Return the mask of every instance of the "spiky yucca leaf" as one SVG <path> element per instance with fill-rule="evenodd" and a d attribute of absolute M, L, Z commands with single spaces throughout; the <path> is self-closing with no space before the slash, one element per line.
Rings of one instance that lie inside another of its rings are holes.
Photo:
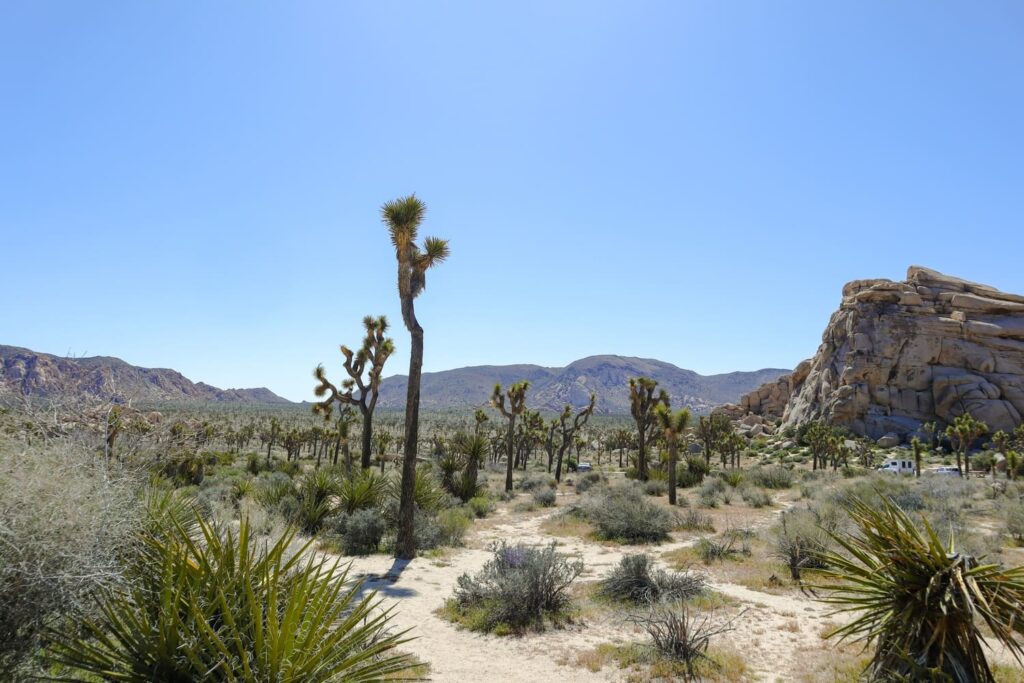
<path fill-rule="evenodd" d="M 1024 567 L 1007 569 L 955 551 L 952 542 L 944 546 L 926 519 L 921 530 L 897 504 L 883 496 L 881 505 L 876 507 L 855 499 L 848 512 L 860 531 L 855 537 L 831 534 L 846 552 L 826 552 L 825 561 L 830 568 L 822 571 L 843 581 L 821 599 L 838 607 L 836 613 L 852 613 L 855 619 L 828 635 L 878 645 L 868 670 L 874 680 L 922 680 L 947 678 L 960 683 L 990 683 L 995 680 L 984 653 L 986 642 L 980 628 L 984 622 L 995 637 L 1020 662 L 1024 662 L 1024 649 L 1019 638 L 1024 629 Z"/>
<path fill-rule="evenodd" d="M 295 532 L 289 532 L 270 545 L 259 545 L 246 519 L 236 533 L 220 532 L 204 520 L 198 520 L 199 536 L 194 539 L 177 523 L 144 539 L 143 568 L 127 589 L 107 592 L 99 597 L 99 617 L 72 628 L 52 631 L 48 658 L 67 669 L 65 680 L 79 680 L 84 673 L 109 681 L 206 681 L 310 683 L 333 681 L 378 681 L 389 675 L 408 671 L 413 661 L 393 651 L 406 634 L 386 634 L 390 613 L 379 609 L 373 594 L 360 598 L 360 585 L 347 582 L 347 569 L 309 552 L 309 543 L 294 554 L 287 551 Z"/>

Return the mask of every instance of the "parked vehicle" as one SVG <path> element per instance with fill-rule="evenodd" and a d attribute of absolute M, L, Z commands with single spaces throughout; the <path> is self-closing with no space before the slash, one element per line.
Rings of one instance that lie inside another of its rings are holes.
<path fill-rule="evenodd" d="M 905 474 L 912 475 L 915 471 L 915 464 L 913 460 L 896 459 L 892 459 L 886 461 L 877 471 L 894 474 Z"/>
<path fill-rule="evenodd" d="M 582 473 L 588 472 L 592 471 L 592 466 L 590 462 L 580 462 L 577 466 L 577 472 Z"/>
<path fill-rule="evenodd" d="M 963 476 L 956 466 L 941 466 L 936 468 L 925 471 L 930 474 L 935 474 L 949 476 Z"/>

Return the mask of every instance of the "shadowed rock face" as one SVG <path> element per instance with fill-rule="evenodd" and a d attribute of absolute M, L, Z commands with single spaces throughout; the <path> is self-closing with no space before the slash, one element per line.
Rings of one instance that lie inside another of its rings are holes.
<path fill-rule="evenodd" d="M 987 286 L 960 280 L 922 267 L 911 266 L 904 283 L 881 279 L 853 281 L 844 286 L 842 303 L 829 322 L 816 355 L 790 378 L 791 392 L 783 414 L 784 427 L 820 418 L 849 428 L 854 432 L 877 438 L 891 431 L 903 436 L 917 431 L 923 422 L 935 420 L 945 424 L 967 411 L 994 430 L 1009 430 L 1021 422 L 1024 411 L 1024 296 L 1004 293 Z"/>

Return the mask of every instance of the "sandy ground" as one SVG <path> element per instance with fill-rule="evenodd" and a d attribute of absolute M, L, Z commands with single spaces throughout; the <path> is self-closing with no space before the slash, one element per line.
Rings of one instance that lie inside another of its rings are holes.
<path fill-rule="evenodd" d="M 602 643 L 642 641 L 646 638 L 616 616 L 586 618 L 585 623 L 524 637 L 495 637 L 459 629 L 435 613 L 452 594 L 458 575 L 479 570 L 491 555 L 486 548 L 493 541 L 501 539 L 530 544 L 546 544 L 553 539 L 539 528 L 546 518 L 558 513 L 558 508 L 535 513 L 514 513 L 502 509 L 489 519 L 477 522 L 470 530 L 465 547 L 450 551 L 443 559 L 418 558 L 404 564 L 382 555 L 354 559 L 351 574 L 366 576 L 366 587 L 377 591 L 386 606 L 395 606 L 394 623 L 398 629 L 409 629 L 416 638 L 402 647 L 430 664 L 432 681 L 498 680 L 503 681 L 624 681 L 624 674 L 613 665 L 594 673 L 572 664 L 578 654 Z M 756 679 L 769 682 L 796 680 L 789 669 L 810 650 L 822 650 L 821 632 L 826 623 L 827 607 L 804 595 L 775 595 L 715 580 L 713 566 L 709 570 L 711 586 L 748 609 L 736 623 L 737 630 L 727 637 L 743 654 Z M 587 569 L 579 581 L 597 581 L 625 555 L 647 549 L 655 557 L 696 542 L 694 534 L 681 534 L 656 547 L 620 546 L 571 537 L 559 537 L 560 551 L 581 556 Z M 779 509 L 760 520 L 758 526 L 770 524 Z M 560 494 L 566 501 L 575 494 Z"/>

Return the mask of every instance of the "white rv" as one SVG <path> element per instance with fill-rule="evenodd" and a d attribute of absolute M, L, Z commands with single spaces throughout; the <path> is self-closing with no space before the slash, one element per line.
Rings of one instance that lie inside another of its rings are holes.
<path fill-rule="evenodd" d="M 912 475 L 915 471 L 915 465 L 913 460 L 899 459 L 888 459 L 883 465 L 878 468 L 878 471 L 893 474 L 905 474 Z"/>

